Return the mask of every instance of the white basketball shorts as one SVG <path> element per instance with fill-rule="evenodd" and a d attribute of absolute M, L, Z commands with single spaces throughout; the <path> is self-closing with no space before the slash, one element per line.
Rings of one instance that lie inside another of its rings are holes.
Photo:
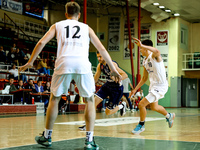
<path fill-rule="evenodd" d="M 79 91 L 79 95 L 83 97 L 90 97 L 94 94 L 95 90 L 95 85 L 93 75 L 91 71 L 90 73 L 86 74 L 65 74 L 61 75 L 53 74 L 52 78 L 51 87 L 51 91 L 55 97 L 58 97 L 62 95 L 63 94 L 68 94 L 68 90 L 70 85 L 70 83 L 74 78 L 74 80 Z"/>
<path fill-rule="evenodd" d="M 168 90 L 168 85 L 167 84 L 165 85 L 153 85 L 153 86 L 149 88 L 149 93 L 145 98 L 151 103 L 157 102 L 159 99 L 162 99 Z"/>

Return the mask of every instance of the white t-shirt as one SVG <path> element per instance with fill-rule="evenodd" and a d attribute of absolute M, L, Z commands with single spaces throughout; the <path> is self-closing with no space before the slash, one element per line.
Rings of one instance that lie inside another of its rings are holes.
<path fill-rule="evenodd" d="M 56 23 L 56 28 L 57 48 L 57 58 L 55 62 L 55 66 L 54 73 L 59 75 L 64 74 L 69 74 L 73 73 L 80 74 L 86 74 L 90 72 L 91 72 L 91 64 L 88 57 L 89 55 L 89 45 L 90 41 L 89 34 L 89 28 L 87 24 L 82 23 L 75 20 L 71 20 L 67 19 Z"/>
<path fill-rule="evenodd" d="M 131 83 L 129 78 L 125 78 L 127 79 L 122 80 L 122 84 L 124 88 L 123 91 L 123 93 L 129 93 L 129 83 Z"/>
<path fill-rule="evenodd" d="M 38 92 L 41 92 L 41 86 L 38 86 Z"/>
<path fill-rule="evenodd" d="M 15 76 L 13 77 L 17 77 L 18 75 L 18 69 L 10 69 L 9 72 Z"/>

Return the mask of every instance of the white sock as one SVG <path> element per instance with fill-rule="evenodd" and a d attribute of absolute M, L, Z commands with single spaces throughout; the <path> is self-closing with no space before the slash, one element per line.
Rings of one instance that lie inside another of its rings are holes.
<path fill-rule="evenodd" d="M 92 140 L 93 142 L 93 133 L 95 132 L 91 131 L 86 131 L 86 137 L 87 141 L 91 142 Z"/>
<path fill-rule="evenodd" d="M 119 110 L 123 108 L 123 105 L 121 103 L 119 106 L 118 104 Z"/>
<path fill-rule="evenodd" d="M 168 120 L 170 116 L 170 113 L 166 113 L 168 114 L 165 116 Z"/>
<path fill-rule="evenodd" d="M 49 138 L 51 138 L 52 132 L 54 130 L 50 130 L 45 128 L 44 137 L 48 139 Z"/>

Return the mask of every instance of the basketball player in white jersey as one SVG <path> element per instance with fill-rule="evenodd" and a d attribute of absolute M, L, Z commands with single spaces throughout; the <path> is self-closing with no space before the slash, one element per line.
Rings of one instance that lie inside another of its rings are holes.
<path fill-rule="evenodd" d="M 36 45 L 30 58 L 27 64 L 26 64 L 20 68 L 20 71 L 24 70 L 29 67 L 32 66 L 34 61 L 39 54 L 42 50 L 45 45 L 56 35 L 57 41 L 57 58 L 55 62 L 55 66 L 54 73 L 52 77 L 51 88 L 51 93 L 49 105 L 47 110 L 46 121 L 46 127 L 44 132 L 42 136 L 36 136 L 35 140 L 39 144 L 43 145 L 50 148 L 52 144 L 51 140 L 51 136 L 53 128 L 54 123 L 57 117 L 58 111 L 58 104 L 62 94 L 67 94 L 70 83 L 73 78 L 76 83 L 77 87 L 78 87 L 80 96 L 84 97 L 86 101 L 85 117 L 86 127 L 86 140 L 84 149 L 99 149 L 99 146 L 94 142 L 93 137 L 94 125 L 96 114 L 95 110 L 94 99 L 95 85 L 93 75 L 91 69 L 91 64 L 88 59 L 89 51 L 89 46 L 90 40 L 100 53 L 104 59 L 110 67 L 111 71 L 111 76 L 114 76 L 119 83 L 121 81 L 121 77 L 114 66 L 110 57 L 106 50 L 92 29 L 86 24 L 77 21 L 80 17 L 80 6 L 75 2 L 68 2 L 65 7 L 66 7 L 66 12 L 65 14 L 67 19 L 56 23 L 51 26 L 49 30 Z"/>
<path fill-rule="evenodd" d="M 130 94 L 129 97 L 130 97 L 135 94 L 138 89 L 146 82 L 148 78 L 148 73 L 149 75 L 150 84 L 149 89 L 149 94 L 145 97 L 139 102 L 140 118 L 140 122 L 132 132 L 134 134 L 138 134 L 144 131 L 145 127 L 146 109 L 145 107 L 149 104 L 151 109 L 160 113 L 164 115 L 165 116 L 170 128 L 173 126 L 173 121 L 175 117 L 175 113 L 168 113 L 163 106 L 159 105 L 158 104 L 158 100 L 164 97 L 164 96 L 168 89 L 168 81 L 166 80 L 165 67 L 159 50 L 153 47 L 152 48 L 153 44 L 151 40 L 145 40 L 142 42 L 136 38 L 132 38 L 137 42 L 135 42 L 140 48 L 141 55 L 145 57 L 143 61 L 143 65 L 144 69 L 143 76 L 141 80 L 135 88 Z"/>

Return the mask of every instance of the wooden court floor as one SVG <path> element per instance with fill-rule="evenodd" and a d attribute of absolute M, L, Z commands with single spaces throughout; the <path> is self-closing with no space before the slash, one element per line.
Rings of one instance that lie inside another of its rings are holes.
<path fill-rule="evenodd" d="M 133 141 L 141 140 L 151 141 L 151 142 L 145 142 L 150 144 L 153 140 L 154 144 L 162 144 L 155 141 L 178 142 L 183 142 L 181 150 L 184 149 L 184 143 L 194 143 L 190 149 L 199 150 L 200 148 L 200 108 L 175 108 L 171 109 L 167 109 L 168 112 L 173 112 L 177 114 L 175 119 L 173 128 L 169 129 L 166 121 L 162 115 L 157 113 L 150 110 L 147 111 L 147 119 L 145 125 L 145 131 L 139 135 L 134 135 L 130 133 L 135 127 L 139 119 L 139 112 L 132 113 L 129 111 L 123 118 L 118 113 L 110 116 L 106 116 L 104 112 L 98 112 L 96 118 L 96 122 L 94 134 L 97 138 L 103 137 L 100 139 L 107 138 L 114 139 L 118 138 L 123 139 L 123 138 L 130 142 Z M 12 147 L 20 149 L 19 147 L 26 145 L 31 145 L 35 144 L 34 137 L 40 133 L 44 130 L 45 120 L 45 116 L 40 114 L 41 115 L 27 116 L 0 116 L 0 149 Z M 55 141 L 59 141 L 79 139 L 84 139 L 85 135 L 85 131 L 79 131 L 78 127 L 83 124 L 84 120 L 84 116 L 83 112 L 78 114 L 60 114 L 57 119 L 55 123 L 52 138 L 53 142 Z M 126 150 L 126 148 L 122 148 L 123 146 L 120 149 Z M 167 149 L 164 146 L 163 150 Z M 82 146 L 85 144 L 82 142 Z M 106 149 L 112 149 L 111 147 Z M 180 149 L 176 147 L 176 150 Z M 143 147 L 142 149 L 147 149 Z M 171 148 L 172 150 L 175 148 Z M 100 147 L 101 150 L 101 144 Z"/>

